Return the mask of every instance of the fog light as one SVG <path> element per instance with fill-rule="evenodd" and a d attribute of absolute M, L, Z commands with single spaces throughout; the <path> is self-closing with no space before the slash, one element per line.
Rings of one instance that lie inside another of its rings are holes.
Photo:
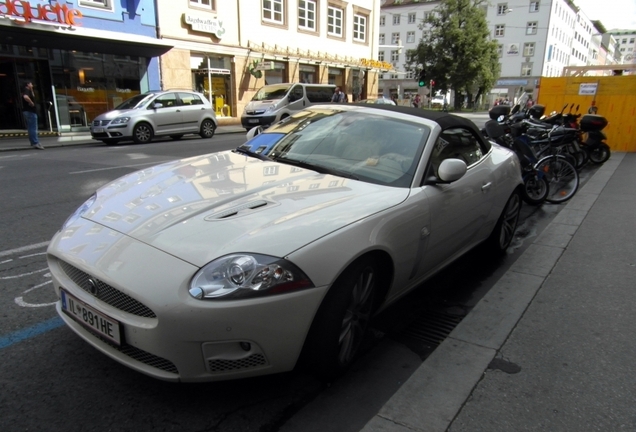
<path fill-rule="evenodd" d="M 251 349 L 251 344 L 247 342 L 240 342 L 240 344 L 241 348 L 245 351 L 250 351 Z"/>

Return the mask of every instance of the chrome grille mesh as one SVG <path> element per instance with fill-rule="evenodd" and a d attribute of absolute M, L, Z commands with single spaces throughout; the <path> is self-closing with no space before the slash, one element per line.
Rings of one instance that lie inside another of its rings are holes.
<path fill-rule="evenodd" d="M 94 120 L 93 122 L 93 126 L 104 126 L 108 125 L 111 121 L 112 120 Z"/>
<path fill-rule="evenodd" d="M 261 354 L 253 354 L 245 358 L 236 360 L 216 359 L 212 359 L 208 361 L 208 366 L 211 373 L 215 373 L 245 369 L 266 365 L 265 357 Z"/>
<path fill-rule="evenodd" d="M 178 374 L 178 369 L 171 361 L 147 352 L 138 348 L 125 344 L 120 346 L 115 344 L 111 341 L 95 333 L 91 332 L 91 334 L 100 340 L 123 354 L 128 356 L 133 359 L 152 367 L 171 373 Z"/>
<path fill-rule="evenodd" d="M 155 313 L 149 308 L 138 301 L 105 283 L 95 278 L 67 263 L 63 261 L 59 261 L 61 267 L 70 279 L 85 291 L 93 295 L 102 301 L 118 309 L 138 316 L 150 318 L 156 318 Z M 94 280 L 97 290 L 97 294 L 91 292 L 90 288 L 89 279 Z"/>

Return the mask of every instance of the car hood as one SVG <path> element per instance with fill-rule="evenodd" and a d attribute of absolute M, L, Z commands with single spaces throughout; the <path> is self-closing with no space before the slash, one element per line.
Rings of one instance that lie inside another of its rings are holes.
<path fill-rule="evenodd" d="M 101 114 L 93 119 L 96 120 L 112 120 L 120 116 L 131 112 L 136 110 L 132 109 L 126 109 L 124 110 L 115 110 L 111 111 Z"/>
<path fill-rule="evenodd" d="M 237 252 L 260 253 L 283 257 L 317 239 L 375 213 L 398 204 L 407 198 L 410 189 L 388 187 L 316 172 L 271 161 L 266 161 L 227 151 L 163 164 L 127 175 L 98 190 L 96 201 L 83 217 L 162 250 L 197 266 L 202 266 L 220 256 Z"/>
<path fill-rule="evenodd" d="M 249 102 L 246 107 L 245 110 L 249 111 L 262 110 L 267 110 L 269 107 L 277 105 L 280 101 L 282 99 L 273 99 L 275 100 L 271 100 L 253 101 Z"/>

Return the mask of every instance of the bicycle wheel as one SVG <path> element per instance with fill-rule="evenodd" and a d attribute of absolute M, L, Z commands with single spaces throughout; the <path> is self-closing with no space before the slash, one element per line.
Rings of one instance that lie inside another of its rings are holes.
<path fill-rule="evenodd" d="M 579 176 L 575 167 L 563 157 L 557 156 L 549 156 L 542 159 L 535 165 L 535 169 L 543 173 L 549 184 L 549 192 L 545 202 L 554 203 L 562 203 L 572 198 L 578 189 L 579 183 Z"/>

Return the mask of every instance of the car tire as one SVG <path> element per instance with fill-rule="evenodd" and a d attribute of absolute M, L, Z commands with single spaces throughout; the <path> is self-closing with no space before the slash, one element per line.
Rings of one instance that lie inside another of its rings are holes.
<path fill-rule="evenodd" d="M 170 135 L 170 138 L 173 140 L 180 140 L 183 136 L 183 134 L 178 134 L 180 135 Z"/>
<path fill-rule="evenodd" d="M 153 135 L 153 131 L 152 127 L 147 123 L 143 122 L 136 125 L 133 129 L 133 139 L 135 143 L 140 144 L 145 144 L 151 142 Z"/>
<path fill-rule="evenodd" d="M 521 195 L 519 190 L 515 190 L 506 203 L 497 223 L 487 241 L 488 246 L 493 252 L 500 253 L 505 253 L 508 248 L 513 241 L 519 218 L 522 203 L 521 202 Z"/>
<path fill-rule="evenodd" d="M 101 141 L 107 145 L 114 145 L 118 144 L 120 140 L 118 139 L 105 139 Z"/>
<path fill-rule="evenodd" d="M 378 292 L 379 276 L 379 267 L 377 261 L 368 256 L 355 262 L 343 272 L 330 289 L 322 303 L 315 317 L 307 337 L 300 361 L 301 366 L 305 368 L 320 379 L 331 380 L 339 376 L 353 363 L 360 351 L 367 332 L 368 325 L 375 308 L 375 296 Z"/>
<path fill-rule="evenodd" d="M 207 138 L 208 139 L 213 137 L 215 133 L 216 126 L 214 122 L 213 121 L 209 119 L 204 119 L 201 125 L 200 132 L 201 139 L 202 138 Z"/>

